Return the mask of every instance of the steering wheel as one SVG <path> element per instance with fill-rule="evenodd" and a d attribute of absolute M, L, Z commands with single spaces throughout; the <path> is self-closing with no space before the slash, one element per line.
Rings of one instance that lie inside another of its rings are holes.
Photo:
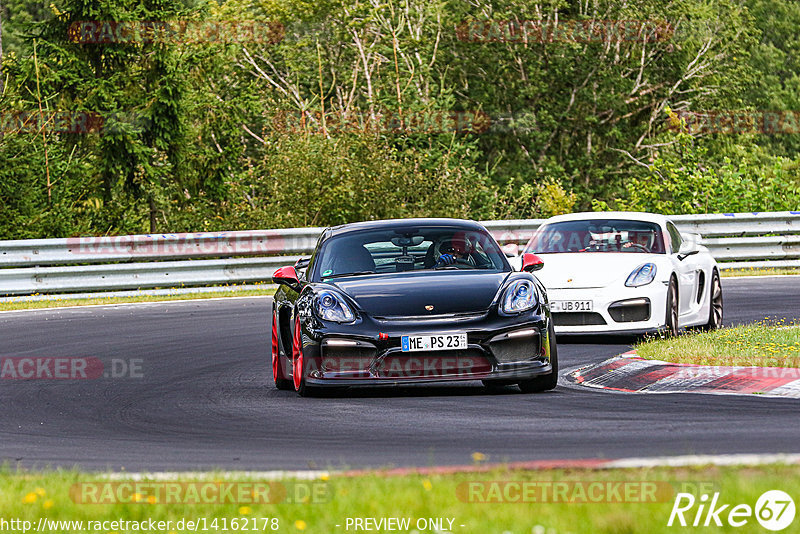
<path fill-rule="evenodd" d="M 436 266 L 434 266 L 434 270 L 443 269 L 458 269 L 457 265 L 464 265 L 471 268 L 476 266 L 467 260 L 459 258 L 456 258 L 454 262 L 455 263 Z"/>
<path fill-rule="evenodd" d="M 642 244 L 634 242 L 627 242 L 628 247 L 624 247 L 622 248 L 634 247 L 638 247 L 641 251 L 649 253 L 650 252 L 649 248 Z"/>

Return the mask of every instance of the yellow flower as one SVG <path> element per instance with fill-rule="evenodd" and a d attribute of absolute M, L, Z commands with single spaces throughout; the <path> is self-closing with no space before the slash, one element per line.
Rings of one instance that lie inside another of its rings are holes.
<path fill-rule="evenodd" d="M 156 504 L 157 500 L 156 501 L 156 497 L 151 495 L 147 497 L 147 502 L 150 504 Z"/>
<path fill-rule="evenodd" d="M 306 522 L 302 520 L 296 520 L 294 523 L 295 528 L 299 530 L 305 530 L 307 526 Z"/>
<path fill-rule="evenodd" d="M 422 484 L 425 489 L 425 490 L 430 491 L 432 488 L 432 484 L 429 479 L 425 479 L 422 483 Z"/>
<path fill-rule="evenodd" d="M 487 458 L 486 457 L 483 453 L 477 452 L 473 452 L 471 456 L 473 461 L 475 462 L 479 462 L 483 461 Z"/>
<path fill-rule="evenodd" d="M 328 473 L 325 473 L 321 475 L 320 478 L 322 481 L 327 481 L 331 478 L 330 477 Z"/>
<path fill-rule="evenodd" d="M 43 503 L 43 507 L 44 509 L 48 509 L 52 507 L 54 505 L 54 501 L 50 499 L 48 499 Z"/>
<path fill-rule="evenodd" d="M 33 491 L 40 497 L 44 497 L 46 494 L 45 490 L 42 488 L 37 488 Z"/>
<path fill-rule="evenodd" d="M 241 506 L 238 511 L 240 515 L 249 515 L 251 512 L 252 511 L 250 507 L 248 506 Z"/>
<path fill-rule="evenodd" d="M 21 501 L 25 504 L 29 504 L 34 503 L 37 499 L 38 497 L 36 493 L 32 492 L 30 492 L 25 495 Z"/>
<path fill-rule="evenodd" d="M 143 499 L 143 495 L 142 495 L 139 493 L 134 493 L 132 497 L 133 501 L 136 502 L 141 502 Z"/>

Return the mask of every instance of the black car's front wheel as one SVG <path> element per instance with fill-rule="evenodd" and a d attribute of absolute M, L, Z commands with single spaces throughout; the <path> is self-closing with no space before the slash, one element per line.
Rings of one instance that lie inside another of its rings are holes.
<path fill-rule="evenodd" d="M 302 347 L 302 333 L 299 320 L 295 317 L 292 342 L 292 379 L 294 388 L 299 395 L 303 397 L 314 396 L 318 392 L 316 388 L 307 384 L 305 375 L 306 371 Z"/>
<path fill-rule="evenodd" d="M 287 368 L 285 358 L 281 356 L 279 348 L 277 321 L 277 313 L 273 312 L 272 341 L 272 368 L 275 387 L 280 390 L 293 390 L 294 386 L 291 379 L 287 377 Z"/>
<path fill-rule="evenodd" d="M 554 389 L 557 385 L 558 375 L 558 363 L 557 346 L 552 319 L 548 331 L 548 340 L 550 351 L 550 362 L 553 370 L 548 374 L 535 377 L 534 378 L 518 382 L 518 386 L 523 393 L 535 393 Z"/>

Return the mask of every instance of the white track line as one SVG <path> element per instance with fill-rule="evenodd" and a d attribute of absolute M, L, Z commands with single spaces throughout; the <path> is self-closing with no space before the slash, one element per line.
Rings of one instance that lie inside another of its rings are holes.
<path fill-rule="evenodd" d="M 0 314 L 53 311 L 82 309 L 102 307 L 119 307 L 168 304 L 179 303 L 194 303 L 211 301 L 251 299 L 260 298 L 272 298 L 272 295 L 253 295 L 251 296 L 241 296 L 219 297 L 172 300 L 151 301 L 139 302 L 131 302 L 100 304 L 93 304 L 69 306 L 60 306 L 44 308 L 34 308 L 15 310 L 8 310 L 0 311 Z"/>
<path fill-rule="evenodd" d="M 580 469 L 628 469 L 662 467 L 717 466 L 752 466 L 776 464 L 800 464 L 800 454 L 736 454 L 714 455 L 689 455 L 643 458 L 626 458 L 606 461 L 590 468 L 576 467 Z M 343 471 L 303 470 L 275 470 L 271 471 L 188 472 L 118 472 L 102 474 L 99 478 L 114 480 L 146 480 L 159 481 L 182 480 L 214 480 L 223 478 L 229 480 L 237 478 L 267 480 L 295 479 L 300 480 L 323 480 L 341 473 Z M 561 466 L 555 469 L 562 469 L 572 461 L 566 458 Z M 465 472 L 475 466 L 464 464 Z M 504 464 L 493 464 L 498 469 L 503 469 Z M 575 459 L 576 464 L 586 460 Z M 490 466 L 482 465 L 483 470 Z M 424 472 L 426 468 L 418 468 Z M 381 470 L 375 470 L 378 474 Z"/>

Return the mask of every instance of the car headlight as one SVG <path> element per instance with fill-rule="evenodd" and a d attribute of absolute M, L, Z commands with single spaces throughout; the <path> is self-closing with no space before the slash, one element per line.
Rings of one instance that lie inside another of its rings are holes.
<path fill-rule="evenodd" d="M 517 280 L 509 285 L 505 290 L 501 302 L 501 309 L 504 313 L 513 314 L 529 310 L 537 306 L 539 302 L 538 293 L 533 282 L 526 280 Z"/>
<path fill-rule="evenodd" d="M 631 272 L 625 283 L 625 286 L 630 287 L 637 287 L 649 284 L 654 280 L 657 271 L 655 263 L 645 263 Z"/>
<path fill-rule="evenodd" d="M 338 295 L 331 291 L 323 291 L 318 294 L 315 300 L 314 307 L 316 312 L 321 319 L 339 323 L 348 323 L 355 321 L 355 316 L 353 312 L 344 300 Z"/>

